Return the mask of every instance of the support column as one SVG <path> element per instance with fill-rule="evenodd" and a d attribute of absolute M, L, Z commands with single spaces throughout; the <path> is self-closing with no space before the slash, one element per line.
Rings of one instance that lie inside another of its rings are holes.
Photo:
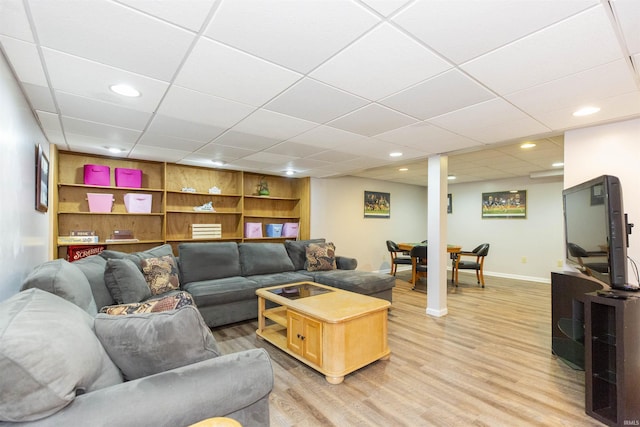
<path fill-rule="evenodd" d="M 448 312 L 447 303 L 447 262 L 449 258 L 447 251 L 447 190 L 448 156 L 437 155 L 428 158 L 428 215 L 427 219 L 428 225 L 427 236 L 428 240 L 427 281 L 427 303 L 426 314 L 437 317 L 445 316 Z"/>

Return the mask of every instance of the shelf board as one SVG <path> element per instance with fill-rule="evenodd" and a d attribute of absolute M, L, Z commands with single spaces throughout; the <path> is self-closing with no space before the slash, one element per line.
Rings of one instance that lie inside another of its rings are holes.
<path fill-rule="evenodd" d="M 238 241 L 242 240 L 242 237 L 231 237 L 213 238 L 193 239 L 193 238 L 171 237 L 167 237 L 166 241 L 169 242 L 192 242 L 215 241 Z"/>
<path fill-rule="evenodd" d="M 190 214 L 209 214 L 230 215 L 240 215 L 243 213 L 241 212 L 236 212 L 214 211 L 205 211 L 185 210 L 168 210 L 165 212 L 169 213 Z"/>
<path fill-rule="evenodd" d="M 244 198 L 252 199 L 256 199 L 261 200 L 259 199 L 270 200 L 274 200 L 293 201 L 298 201 L 301 199 L 297 198 L 282 197 L 266 196 L 248 195 L 244 195 Z"/>
<path fill-rule="evenodd" d="M 245 214 L 244 217 L 247 218 L 259 218 L 278 219 L 297 220 L 301 217 L 297 216 L 276 215 L 257 215 Z"/>
<path fill-rule="evenodd" d="M 58 247 L 79 246 L 83 246 L 106 245 L 127 245 L 150 244 L 163 244 L 165 240 L 159 239 L 155 240 L 141 240 L 135 241 L 115 242 L 111 242 L 101 241 L 94 243 L 77 243 L 73 242 L 65 244 L 57 244 Z"/>
<path fill-rule="evenodd" d="M 286 319 L 287 308 L 283 306 L 273 308 L 264 310 L 263 312 L 263 316 L 273 321 L 277 324 L 286 328 L 287 324 L 287 317 Z"/>
<path fill-rule="evenodd" d="M 200 196 L 221 197 L 232 197 L 239 198 L 243 196 L 240 194 L 234 194 L 224 193 L 216 194 L 205 192 L 191 192 L 172 190 L 165 191 L 169 194 L 192 195 Z"/>
<path fill-rule="evenodd" d="M 114 215 L 137 216 L 163 216 L 166 214 L 157 212 L 147 213 L 140 213 L 118 212 L 103 212 L 105 213 L 98 212 L 88 212 L 66 211 L 59 211 L 57 215 Z"/>
<path fill-rule="evenodd" d="M 130 191 L 151 192 L 159 192 L 164 193 L 165 190 L 156 188 L 138 188 L 111 186 L 102 186 L 81 184 L 67 183 L 57 183 L 58 187 L 64 187 L 62 186 L 71 187 L 91 189 L 100 189 L 119 190 Z"/>

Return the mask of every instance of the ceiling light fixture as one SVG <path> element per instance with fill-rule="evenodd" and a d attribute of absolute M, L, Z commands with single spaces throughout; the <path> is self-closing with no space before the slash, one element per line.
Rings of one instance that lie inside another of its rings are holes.
<path fill-rule="evenodd" d="M 578 117 L 586 116 L 589 115 L 594 114 L 600 111 L 600 107 L 587 106 L 589 107 L 584 107 L 578 110 L 573 113 L 573 116 Z"/>
<path fill-rule="evenodd" d="M 552 167 L 563 167 L 564 165 L 564 163 L 562 162 L 556 162 L 552 164 Z"/>
<path fill-rule="evenodd" d="M 295 174 L 295 171 L 291 170 L 288 170 L 284 173 L 288 176 L 291 176 Z"/>
<path fill-rule="evenodd" d="M 457 177 L 454 175 L 450 175 L 446 178 L 449 180 L 455 180 Z"/>
<path fill-rule="evenodd" d="M 532 148 L 536 146 L 536 144 L 531 142 L 526 142 L 528 143 L 523 143 L 519 148 L 526 149 Z"/>
<path fill-rule="evenodd" d="M 124 150 L 120 148 L 114 147 L 105 147 L 110 153 L 115 154 L 119 154 L 123 152 L 124 152 Z"/>
<path fill-rule="evenodd" d="M 409 169 L 405 167 L 401 168 L 400 167 L 399 171 L 402 172 L 408 171 Z"/>
<path fill-rule="evenodd" d="M 213 165 L 216 166 L 222 166 L 226 164 L 224 161 L 214 160 L 212 160 Z"/>
<path fill-rule="evenodd" d="M 393 152 L 388 155 L 391 157 L 399 157 L 403 155 L 403 153 L 401 152 Z"/>
<path fill-rule="evenodd" d="M 141 94 L 138 90 L 131 86 L 126 84 L 117 84 L 110 86 L 110 90 L 120 95 L 128 97 L 139 97 Z"/>

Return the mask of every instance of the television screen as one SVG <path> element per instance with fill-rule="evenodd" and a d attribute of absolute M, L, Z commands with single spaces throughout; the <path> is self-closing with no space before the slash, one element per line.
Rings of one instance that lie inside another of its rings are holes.
<path fill-rule="evenodd" d="M 626 264 L 627 235 L 620 182 L 615 176 L 603 175 L 563 191 L 563 200 L 564 204 L 566 256 L 569 263 L 577 268 L 582 272 L 597 279 L 614 288 L 625 288 L 627 283 Z"/>

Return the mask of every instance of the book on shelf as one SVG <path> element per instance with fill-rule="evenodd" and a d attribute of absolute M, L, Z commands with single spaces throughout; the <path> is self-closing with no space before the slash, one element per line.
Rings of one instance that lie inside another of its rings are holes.
<path fill-rule="evenodd" d="M 99 237 L 94 235 L 95 236 L 58 236 L 57 240 L 58 244 L 62 245 L 69 244 L 77 244 L 86 243 L 84 244 L 93 243 L 99 243 Z"/>
<path fill-rule="evenodd" d="M 95 236 L 96 234 L 95 230 L 71 230 L 69 234 L 71 236 Z"/>
<path fill-rule="evenodd" d="M 82 245 L 80 246 L 69 246 L 67 250 L 67 260 L 70 262 L 76 261 L 83 258 L 101 253 L 102 251 L 106 249 L 106 245 Z"/>
<path fill-rule="evenodd" d="M 132 243 L 139 242 L 139 239 L 135 238 L 116 238 L 114 239 L 106 239 L 106 243 Z"/>
<path fill-rule="evenodd" d="M 111 239 L 115 240 L 118 239 L 133 239 L 134 237 L 133 232 L 130 230 L 113 230 L 112 234 Z"/>

